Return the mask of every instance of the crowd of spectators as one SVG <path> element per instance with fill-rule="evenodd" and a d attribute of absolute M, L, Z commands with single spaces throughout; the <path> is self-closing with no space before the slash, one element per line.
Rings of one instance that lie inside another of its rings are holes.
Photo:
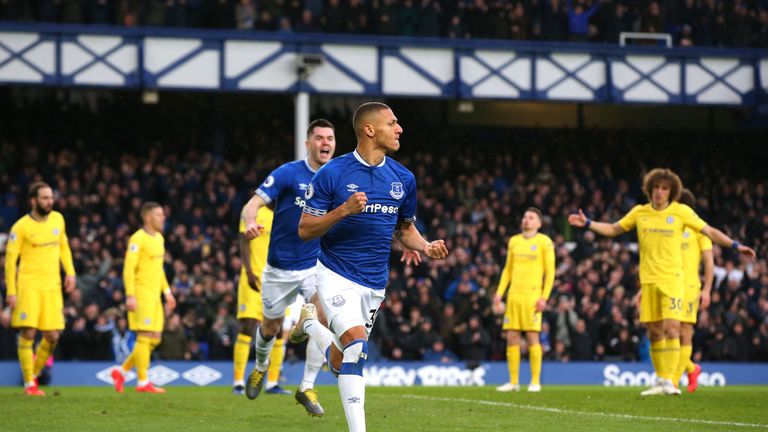
<path fill-rule="evenodd" d="M 103 24 L 131 27 L 141 26 L 195 27 L 286 32 L 307 32 L 438 37 L 461 39 L 485 39 L 579 41 L 617 43 L 621 32 L 671 33 L 675 36 L 676 44 L 685 46 L 768 47 L 768 0 L 758 0 L 462 0 L 458 1 L 440 0 L 36 0 L 0 0 L 0 20 Z"/>
<path fill-rule="evenodd" d="M 715 248 L 716 271 L 711 306 L 701 313 L 694 340 L 695 360 L 720 361 L 768 361 L 768 180 L 753 151 L 760 145 L 753 136 L 678 134 L 645 135 L 638 132 L 543 130 L 458 130 L 415 125 L 409 129 L 407 142 L 395 157 L 415 173 L 419 186 L 418 228 L 430 239 L 443 238 L 452 254 L 444 261 L 426 261 L 417 267 L 402 265 L 395 249 L 387 296 L 374 325 L 371 358 L 477 362 L 503 359 L 505 350 L 500 318 L 490 308 L 506 253 L 506 240 L 517 231 L 524 210 L 533 204 L 544 212 L 544 232 L 555 240 L 557 259 L 556 283 L 544 318 L 542 341 L 545 359 L 556 361 L 617 360 L 635 361 L 647 359 L 647 339 L 631 299 L 638 289 L 638 257 L 633 233 L 609 241 L 569 227 L 565 217 L 580 207 L 595 220 L 614 221 L 644 199 L 640 190 L 641 174 L 658 163 L 676 169 L 698 198 L 697 211 L 707 221 L 756 248 L 759 260 L 745 263 L 727 249 Z M 0 234 L 27 210 L 23 198 L 29 182 L 40 179 L 54 186 L 57 209 L 64 214 L 78 278 L 78 289 L 64 299 L 67 326 L 56 354 L 58 359 L 119 359 L 131 337 L 126 330 L 122 267 L 127 237 L 139 226 L 138 209 L 145 199 L 163 202 L 168 218 L 166 233 L 166 272 L 179 304 L 168 320 L 157 356 L 164 359 L 230 359 L 236 334 L 235 303 L 240 264 L 236 229 L 240 207 L 268 172 L 289 157 L 279 151 L 291 148 L 290 127 L 268 111 L 249 110 L 249 117 L 230 119 L 225 128 L 215 121 L 199 130 L 179 112 L 135 112 L 116 101 L 95 104 L 39 98 L 36 102 L 14 100 L 12 109 L 0 146 Z M 0 358 L 15 358 L 15 340 L 7 311 L 0 313 Z M 215 117 L 203 107 L 200 116 Z M 338 131 L 348 126 L 339 120 Z M 0 293 L 4 300 L 4 277 Z"/>

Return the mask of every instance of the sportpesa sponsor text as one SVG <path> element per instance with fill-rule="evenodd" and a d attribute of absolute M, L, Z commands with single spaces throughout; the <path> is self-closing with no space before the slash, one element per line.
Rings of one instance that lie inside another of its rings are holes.
<path fill-rule="evenodd" d="M 372 203 L 365 206 L 363 213 L 390 213 L 395 214 L 399 213 L 399 207 L 393 206 L 383 205 L 379 203 Z M 294 202 L 295 205 L 303 209 L 306 205 L 306 201 L 300 197 L 296 196 Z"/>
<path fill-rule="evenodd" d="M 656 382 L 656 374 L 652 372 L 642 371 L 637 372 L 626 370 L 622 370 L 617 364 L 609 364 L 604 367 L 603 374 L 604 379 L 603 384 L 606 386 L 649 386 Z M 699 377 L 699 386 L 726 386 L 726 378 L 723 373 L 716 371 L 703 371 Z M 682 380 L 682 385 L 687 386 L 687 378 L 684 373 Z"/>

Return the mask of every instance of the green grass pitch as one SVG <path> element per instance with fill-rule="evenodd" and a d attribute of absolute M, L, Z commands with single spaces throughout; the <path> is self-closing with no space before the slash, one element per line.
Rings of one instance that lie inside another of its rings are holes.
<path fill-rule="evenodd" d="M 540 394 L 494 392 L 493 387 L 452 387 L 368 388 L 366 404 L 368 431 L 506 431 L 510 430 L 571 432 L 576 431 L 741 431 L 768 430 L 768 387 L 748 387 L 700 388 L 694 395 L 684 394 L 680 397 L 639 397 L 640 388 L 626 388 L 571 386 L 567 387 L 545 386 Z M 0 431 L 56 430 L 69 432 L 90 431 L 277 431 L 321 432 L 347 430 L 336 387 L 320 387 L 320 399 L 326 410 L 324 418 L 310 418 L 291 396 L 263 394 L 252 402 L 244 396 L 233 396 L 227 387 L 169 387 L 166 395 L 135 394 L 131 386 L 121 396 L 107 387 L 54 387 L 45 388 L 48 396 L 40 398 L 24 397 L 21 388 L 0 387 Z"/>

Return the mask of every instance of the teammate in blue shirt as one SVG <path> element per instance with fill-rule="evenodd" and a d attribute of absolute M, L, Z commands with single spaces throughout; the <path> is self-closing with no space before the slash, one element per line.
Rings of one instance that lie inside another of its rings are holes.
<path fill-rule="evenodd" d="M 246 205 L 244 212 L 246 239 L 254 239 L 265 228 L 256 222 L 257 213 L 262 206 L 273 207 L 274 213 L 266 265 L 262 277 L 262 297 L 264 318 L 255 332 L 256 364 L 245 385 L 246 396 L 255 400 L 263 386 L 269 359 L 277 334 L 281 331 L 286 309 L 294 302 L 299 293 L 310 301 L 317 301 L 315 277 L 315 269 L 320 240 L 303 241 L 298 237 L 297 228 L 304 204 L 304 195 L 315 172 L 333 157 L 336 145 L 334 127 L 328 120 L 318 119 L 308 125 L 306 143 L 308 155 L 306 159 L 286 163 L 277 168 L 266 178 Z M 324 412 L 317 399 L 314 383 L 324 360 L 323 352 L 314 346 L 308 346 L 304 375 L 295 397 L 311 415 L 321 416 Z"/>
<path fill-rule="evenodd" d="M 316 278 L 319 299 L 331 332 L 318 321 L 316 307 L 312 304 L 304 304 L 298 324 L 291 331 L 291 340 L 296 343 L 307 337 L 325 353 L 330 369 L 338 375 L 340 392 L 349 429 L 356 432 L 365 430 L 365 385 L 363 370 L 367 357 L 367 338 L 384 295 L 389 273 L 388 263 L 393 233 L 405 248 L 422 252 L 431 259 L 443 259 L 449 254 L 443 240 L 430 242 L 424 239 L 414 225 L 416 218 L 416 183 L 413 174 L 400 164 L 385 156 L 400 149 L 399 138 L 403 131 L 391 109 L 384 103 L 370 102 L 359 106 L 354 115 L 353 124 L 358 141 L 355 151 L 333 160 L 321 168 L 314 176 L 305 194 L 306 201 L 298 228 L 299 237 L 309 242 L 320 237 L 320 252 L 318 256 Z"/>

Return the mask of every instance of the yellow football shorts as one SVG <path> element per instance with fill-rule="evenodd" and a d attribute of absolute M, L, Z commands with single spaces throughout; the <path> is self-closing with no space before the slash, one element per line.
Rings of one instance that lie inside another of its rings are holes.
<path fill-rule="evenodd" d="M 16 304 L 12 313 L 12 327 L 19 328 L 35 328 L 42 331 L 64 330 L 65 326 L 63 311 L 63 296 L 60 288 L 43 290 L 35 289 L 26 289 L 20 286 L 16 298 Z"/>
<path fill-rule="evenodd" d="M 696 324 L 700 300 L 701 288 L 695 285 L 686 285 L 683 300 L 683 309 L 681 322 L 693 324 Z"/>
<path fill-rule="evenodd" d="M 129 328 L 134 331 L 155 332 L 162 332 L 164 328 L 164 311 L 162 302 L 159 296 L 136 296 L 137 303 L 136 310 L 128 312 L 128 320 Z"/>
<path fill-rule="evenodd" d="M 262 296 L 260 291 L 255 291 L 248 285 L 248 281 L 244 271 L 242 271 L 240 275 L 238 286 L 238 300 L 237 319 L 254 319 L 259 321 L 263 321 L 263 309 Z"/>
<path fill-rule="evenodd" d="M 683 285 L 682 281 L 671 281 L 659 283 L 645 283 L 641 284 L 640 322 L 655 322 L 667 319 L 677 320 L 680 321 L 683 315 Z"/>
<path fill-rule="evenodd" d="M 504 319 L 502 330 L 529 331 L 541 332 L 542 312 L 537 312 L 535 307 L 538 297 L 523 295 L 525 296 L 518 296 L 510 295 L 507 299 Z"/>

